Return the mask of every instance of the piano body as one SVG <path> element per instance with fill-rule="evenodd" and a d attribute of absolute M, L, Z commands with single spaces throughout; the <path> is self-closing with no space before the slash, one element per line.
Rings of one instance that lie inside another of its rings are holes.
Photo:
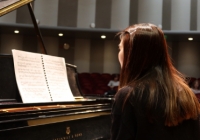
<path fill-rule="evenodd" d="M 100 98 L 92 97 L 88 98 L 81 94 L 78 81 L 76 66 L 68 64 L 66 64 L 69 83 L 71 90 L 73 94 L 77 101 L 65 102 L 59 102 L 37 103 L 22 103 L 17 86 L 15 77 L 13 59 L 12 55 L 0 55 L 0 139 L 3 140 L 105 140 L 109 139 L 110 131 L 110 126 L 111 122 L 110 115 L 112 102 L 112 98 Z M 29 11 L 31 7 L 28 2 Z M 34 25 L 35 27 L 38 25 Z"/>

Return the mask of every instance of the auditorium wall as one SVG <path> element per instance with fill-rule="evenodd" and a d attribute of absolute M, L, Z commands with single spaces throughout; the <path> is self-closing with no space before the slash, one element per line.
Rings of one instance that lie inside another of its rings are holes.
<path fill-rule="evenodd" d="M 58 27 L 70 27 L 82 29 L 91 29 L 91 23 L 95 23 L 95 28 L 100 29 L 105 29 L 120 30 L 131 24 L 145 22 L 150 22 L 160 27 L 165 31 L 200 31 L 200 0 L 147 0 L 121 0 L 57 0 L 59 1 L 51 0 L 35 0 L 33 3 L 33 7 L 36 18 L 39 22 L 39 26 L 46 26 L 55 28 Z M 64 57 L 67 63 L 76 65 L 79 72 L 119 73 L 120 67 L 117 59 L 118 47 L 118 39 L 95 39 L 57 37 L 49 35 L 50 36 L 43 36 L 48 54 L 58 56 Z M 200 50 L 198 46 L 200 46 L 200 40 L 188 41 L 186 40 L 181 42 L 173 41 L 168 42 L 171 49 L 169 50 L 176 68 L 188 76 L 200 77 L 200 66 L 198 60 L 200 60 Z M 4 53 L 11 54 L 11 49 L 19 49 L 34 52 L 41 52 L 37 42 L 37 38 L 33 35 L 28 36 L 28 35 L 0 33 L 0 53 Z M 0 17 L 0 23 L 13 24 L 32 24 L 32 23 L 27 6 L 24 6 L 10 13 Z M 70 48 L 66 50 L 62 47 L 64 43 L 69 43 Z"/>

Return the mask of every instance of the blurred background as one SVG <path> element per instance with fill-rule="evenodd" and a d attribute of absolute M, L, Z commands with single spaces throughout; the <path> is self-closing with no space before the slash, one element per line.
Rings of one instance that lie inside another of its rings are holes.
<path fill-rule="evenodd" d="M 117 56 L 119 39 L 115 36 L 117 32 L 132 24 L 146 22 L 152 23 L 160 27 L 164 31 L 166 39 L 170 48 L 169 52 L 172 58 L 174 64 L 177 69 L 188 77 L 200 78 L 200 5 L 200 0 L 34 0 L 32 3 L 34 13 L 38 23 L 47 51 L 48 55 L 60 56 L 65 58 L 66 62 L 77 66 L 78 73 L 107 73 L 112 74 L 120 72 L 120 67 Z M 11 54 L 11 49 L 15 49 L 33 52 L 41 52 L 39 46 L 27 5 L 20 8 L 0 17 L 0 54 Z M 15 29 L 19 31 L 18 33 L 14 33 Z"/>

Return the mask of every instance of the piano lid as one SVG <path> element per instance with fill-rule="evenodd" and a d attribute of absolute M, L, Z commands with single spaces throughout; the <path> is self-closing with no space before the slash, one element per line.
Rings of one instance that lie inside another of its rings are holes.
<path fill-rule="evenodd" d="M 39 43 L 40 48 L 42 53 L 44 54 L 48 54 L 47 53 L 41 33 L 38 27 L 34 13 L 32 9 L 32 7 L 31 2 L 34 0 L 0 0 L 0 16 L 4 15 L 24 5 L 27 5 L 29 10 L 30 15 L 35 29 Z"/>
<path fill-rule="evenodd" d="M 4 15 L 20 7 L 33 1 L 34 0 L 0 0 L 0 16 Z"/>

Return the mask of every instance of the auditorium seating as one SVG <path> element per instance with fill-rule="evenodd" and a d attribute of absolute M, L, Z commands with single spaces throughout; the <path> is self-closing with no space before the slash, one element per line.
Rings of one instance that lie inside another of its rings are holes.
<path fill-rule="evenodd" d="M 192 87 L 194 81 L 197 80 L 198 80 L 200 84 L 200 78 L 190 77 L 186 77 L 186 80 L 190 88 L 191 87 Z M 200 93 L 195 93 L 195 94 L 199 101 L 200 101 Z"/>
<path fill-rule="evenodd" d="M 191 87 L 193 82 L 197 79 L 194 77 L 186 77 L 186 80 L 189 86 Z"/>
<path fill-rule="evenodd" d="M 199 100 L 200 102 L 200 93 L 195 94 L 196 96 Z"/>
<path fill-rule="evenodd" d="M 104 96 L 104 93 L 108 91 L 110 89 L 107 85 L 109 81 L 113 79 L 115 74 L 105 73 L 78 73 L 78 78 L 80 86 L 81 92 L 85 95 L 89 95 L 94 96 L 92 95 L 99 96 Z M 116 90 L 118 89 L 116 88 L 115 88 Z"/>
<path fill-rule="evenodd" d="M 109 81 L 113 79 L 116 74 L 104 73 L 88 73 L 84 72 L 86 73 L 78 73 L 78 78 L 80 86 L 81 91 L 84 95 L 99 96 L 104 96 L 104 93 L 108 91 L 110 89 L 107 85 Z M 200 78 L 188 77 L 186 79 L 190 87 L 196 78 L 197 79 L 200 81 Z M 199 94 L 195 94 L 200 101 L 200 92 Z M 115 87 L 115 90 L 119 89 L 117 88 L 119 87 Z"/>

